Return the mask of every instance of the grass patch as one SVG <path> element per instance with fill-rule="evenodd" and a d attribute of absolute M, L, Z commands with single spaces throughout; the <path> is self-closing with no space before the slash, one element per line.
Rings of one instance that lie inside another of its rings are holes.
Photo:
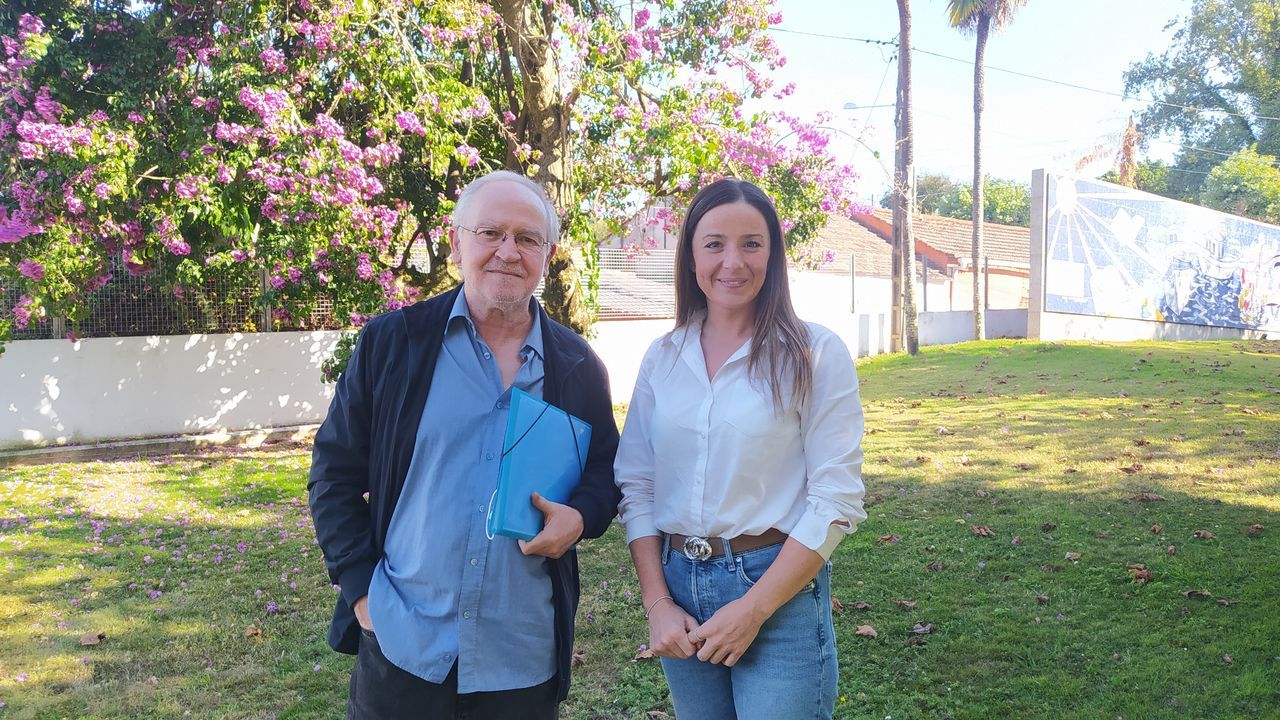
<path fill-rule="evenodd" d="M 835 594 L 845 605 L 836 617 L 842 673 L 837 717 L 1276 718 L 1280 690 L 1280 342 L 1069 344 L 995 341 L 922 350 L 921 355 L 872 358 L 859 363 L 868 432 L 864 443 L 870 518 L 833 558 Z M 309 455 L 305 447 L 284 446 L 254 451 L 211 451 L 123 461 L 47 465 L 0 470 L 0 707 L 0 718 L 342 718 L 351 659 L 330 652 L 323 638 L 334 596 L 316 548 L 304 497 Z M 648 711 L 672 712 L 658 664 L 632 659 L 648 635 L 622 534 L 616 526 L 603 539 L 582 543 L 583 588 L 577 646 L 583 657 L 563 718 L 647 718 Z M 854 636 L 858 625 L 873 625 L 877 639 Z M 99 632 L 107 637 L 94 646 L 80 641 Z M 932 625 L 932 633 L 912 635 L 917 623 Z M 1141 492 L 1164 500 L 1132 501 Z"/>

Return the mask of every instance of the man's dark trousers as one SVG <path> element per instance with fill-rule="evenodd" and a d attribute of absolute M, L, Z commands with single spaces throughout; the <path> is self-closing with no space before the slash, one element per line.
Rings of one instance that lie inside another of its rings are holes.
<path fill-rule="evenodd" d="M 558 716 L 557 681 L 555 677 L 534 687 L 506 691 L 459 694 L 457 690 L 457 663 L 441 685 L 428 682 L 394 665 L 383 656 L 374 634 L 361 630 L 359 648 L 349 687 L 348 720 L 547 720 L 556 720 Z"/>

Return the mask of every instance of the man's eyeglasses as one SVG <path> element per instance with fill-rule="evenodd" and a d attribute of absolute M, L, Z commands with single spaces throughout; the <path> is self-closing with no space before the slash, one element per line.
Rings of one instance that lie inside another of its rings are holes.
<path fill-rule="evenodd" d="M 501 245 L 508 237 L 512 237 L 518 250 L 523 253 L 532 254 L 541 252 L 546 245 L 546 241 L 540 236 L 534 233 L 522 231 L 517 231 L 509 233 L 499 228 L 484 226 L 472 228 L 459 225 L 456 227 L 473 233 L 481 244 L 488 248 L 495 249 Z"/>

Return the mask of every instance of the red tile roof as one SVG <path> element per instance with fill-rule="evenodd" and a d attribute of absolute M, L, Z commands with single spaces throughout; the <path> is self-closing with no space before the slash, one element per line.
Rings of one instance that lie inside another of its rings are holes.
<path fill-rule="evenodd" d="M 972 221 L 932 215 L 920 214 L 914 217 L 913 232 L 918 243 L 923 242 L 931 247 L 951 255 L 968 265 L 972 254 Z M 992 265 L 1026 270 L 1029 266 L 1029 251 L 1030 233 L 1029 228 L 990 223 L 983 223 L 984 249 Z M 877 209 L 873 211 L 873 220 L 862 215 L 857 221 L 866 224 L 875 224 L 874 220 L 878 220 L 891 226 L 892 214 L 889 209 Z"/>

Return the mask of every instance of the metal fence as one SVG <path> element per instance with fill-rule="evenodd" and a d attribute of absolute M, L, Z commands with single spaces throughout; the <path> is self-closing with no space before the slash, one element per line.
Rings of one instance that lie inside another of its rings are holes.
<path fill-rule="evenodd" d="M 26 329 L 13 329 L 12 340 L 59 338 L 69 331 L 81 338 L 247 332 L 266 330 L 331 329 L 344 327 L 345 323 L 332 315 L 333 302 L 322 296 L 308 318 L 302 321 L 283 324 L 273 322 L 263 295 L 267 284 L 265 272 L 249 268 L 243 276 L 208 279 L 198 288 L 172 292 L 172 278 L 161 272 L 132 275 L 117 261 L 111 269 L 113 279 L 87 297 L 88 316 L 74 323 L 61 318 L 33 319 Z M 0 308 L 12 308 L 25 291 L 20 284 L 0 290 Z"/>
<path fill-rule="evenodd" d="M 599 248 L 600 275 L 598 299 L 600 320 L 659 318 L 671 318 L 675 315 L 674 251 L 654 249 L 634 252 L 616 248 Z"/>

